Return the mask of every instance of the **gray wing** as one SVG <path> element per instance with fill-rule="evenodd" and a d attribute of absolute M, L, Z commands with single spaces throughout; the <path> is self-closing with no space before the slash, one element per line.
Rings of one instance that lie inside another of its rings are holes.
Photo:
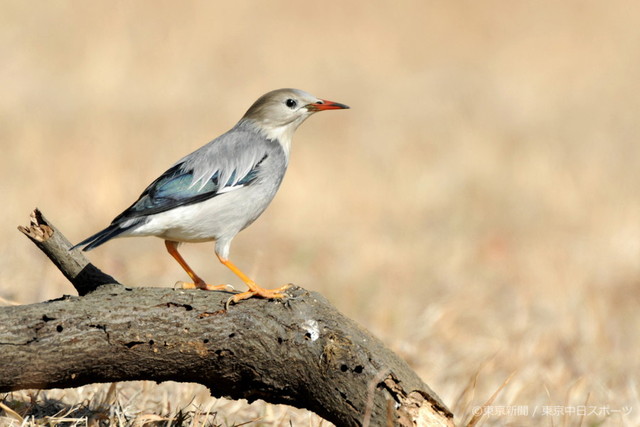
<path fill-rule="evenodd" d="M 113 220 L 112 224 L 121 221 L 155 214 L 179 207 L 203 201 L 227 192 L 251 185 L 259 178 L 260 169 L 269 152 L 261 137 L 252 132 L 242 131 L 236 129 L 224 134 L 197 150 L 181 159 L 146 188 L 135 203 Z"/>

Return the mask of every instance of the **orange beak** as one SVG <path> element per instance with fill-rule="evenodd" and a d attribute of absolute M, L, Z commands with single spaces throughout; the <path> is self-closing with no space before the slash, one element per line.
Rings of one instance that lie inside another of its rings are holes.
<path fill-rule="evenodd" d="M 308 110 L 313 112 L 318 111 L 330 110 L 341 109 L 349 109 L 350 107 L 346 105 L 339 103 L 331 101 L 325 100 L 321 100 L 317 102 L 306 106 Z"/>

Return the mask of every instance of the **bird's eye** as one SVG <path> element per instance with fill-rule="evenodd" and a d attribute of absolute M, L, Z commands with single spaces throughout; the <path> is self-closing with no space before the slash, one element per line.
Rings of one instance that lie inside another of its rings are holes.
<path fill-rule="evenodd" d="M 291 109 L 292 109 L 296 108 L 297 104 L 296 100 L 290 98 L 285 101 L 285 105 Z"/>

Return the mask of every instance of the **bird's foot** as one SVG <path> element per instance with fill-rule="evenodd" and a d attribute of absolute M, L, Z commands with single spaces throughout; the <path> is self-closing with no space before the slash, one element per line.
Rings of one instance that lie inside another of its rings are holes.
<path fill-rule="evenodd" d="M 275 289 L 266 289 L 256 286 L 248 291 L 237 294 L 232 297 L 228 299 L 225 305 L 225 309 L 228 310 L 230 304 L 235 304 L 240 301 L 254 297 L 269 299 L 282 299 L 288 296 L 283 292 L 292 286 L 292 284 L 288 284 Z"/>
<path fill-rule="evenodd" d="M 232 292 L 235 290 L 232 286 L 228 284 L 216 285 L 211 285 L 204 282 L 200 282 L 192 283 L 179 281 L 175 283 L 175 288 L 188 289 L 198 289 L 212 291 L 223 291 Z"/>

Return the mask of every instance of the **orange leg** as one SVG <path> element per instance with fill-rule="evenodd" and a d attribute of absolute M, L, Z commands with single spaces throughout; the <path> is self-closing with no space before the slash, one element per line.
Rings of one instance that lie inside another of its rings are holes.
<path fill-rule="evenodd" d="M 181 266 L 189 276 L 194 283 L 183 283 L 183 288 L 196 288 L 206 290 L 228 290 L 228 285 L 210 285 L 205 283 L 191 268 L 186 262 L 178 251 L 177 249 L 178 243 L 173 241 L 166 240 L 165 245 L 169 253 Z"/>
<path fill-rule="evenodd" d="M 224 259 L 218 255 L 217 255 L 220 262 L 230 269 L 235 274 L 249 287 L 249 291 L 237 294 L 230 298 L 227 302 L 226 307 L 232 302 L 235 303 L 255 296 L 258 297 L 270 299 L 281 299 L 287 297 L 283 292 L 291 285 L 285 285 L 276 289 L 266 289 L 259 286 L 251 279 L 246 275 L 228 259 Z"/>

